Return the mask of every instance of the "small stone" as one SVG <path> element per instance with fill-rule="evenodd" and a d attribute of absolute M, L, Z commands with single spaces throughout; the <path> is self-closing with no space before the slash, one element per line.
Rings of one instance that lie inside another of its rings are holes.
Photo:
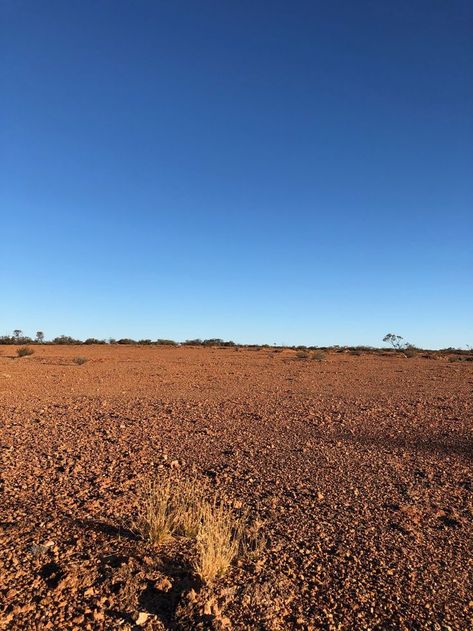
<path fill-rule="evenodd" d="M 99 621 L 103 621 L 105 618 L 104 612 L 101 610 L 96 610 L 93 612 L 93 616 L 94 620 Z"/>
<path fill-rule="evenodd" d="M 144 624 L 145 624 L 149 617 L 149 614 L 146 612 L 139 612 L 138 616 L 135 622 L 136 622 L 136 624 L 140 626 Z"/>

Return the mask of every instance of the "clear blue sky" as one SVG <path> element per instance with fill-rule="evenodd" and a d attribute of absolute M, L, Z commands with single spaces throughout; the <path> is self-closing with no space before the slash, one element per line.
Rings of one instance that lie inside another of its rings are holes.
<path fill-rule="evenodd" d="M 19 327 L 30 335 L 40 328 L 50 337 L 63 333 L 81 337 L 220 337 L 237 341 L 297 344 L 378 344 L 390 330 L 419 345 L 432 347 L 473 345 L 473 4 L 468 0 L 333 1 L 183 0 L 1 0 L 0 335 Z"/>

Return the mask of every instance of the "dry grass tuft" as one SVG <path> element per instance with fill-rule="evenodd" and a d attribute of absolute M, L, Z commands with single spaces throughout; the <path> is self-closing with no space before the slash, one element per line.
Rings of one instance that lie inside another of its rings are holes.
<path fill-rule="evenodd" d="M 254 555 L 261 543 L 249 527 L 246 513 L 237 513 L 225 499 L 205 482 L 196 478 L 184 479 L 171 473 L 143 486 L 138 506 L 138 515 L 133 527 L 147 541 L 158 544 L 173 536 L 179 536 L 195 540 L 197 552 L 194 568 L 196 572 L 204 582 L 209 582 L 225 573 L 235 558 L 243 554 Z"/>

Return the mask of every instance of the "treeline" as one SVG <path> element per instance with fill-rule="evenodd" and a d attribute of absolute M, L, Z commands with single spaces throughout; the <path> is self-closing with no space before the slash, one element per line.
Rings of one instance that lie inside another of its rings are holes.
<path fill-rule="evenodd" d="M 467 345 L 467 349 L 449 347 L 437 350 L 425 349 L 409 344 L 402 343 L 402 337 L 389 334 L 382 340 L 391 342 L 391 348 L 362 345 L 354 346 L 345 346 L 335 345 L 329 346 L 301 345 L 238 344 L 233 341 L 226 341 L 220 338 L 199 339 L 199 338 L 178 342 L 174 340 L 159 338 L 155 340 L 150 339 L 114 338 L 103 339 L 89 338 L 82 340 L 62 334 L 47 341 L 42 331 L 37 331 L 34 338 L 24 335 L 20 329 L 15 329 L 13 335 L 0 335 L 0 345 L 18 345 L 22 346 L 40 344 L 63 345 L 134 345 L 224 347 L 232 347 L 236 350 L 243 348 L 254 350 L 267 349 L 277 352 L 285 349 L 300 351 L 328 351 L 341 353 L 348 352 L 353 354 L 372 353 L 397 353 L 401 352 L 413 356 L 419 352 L 438 353 L 453 353 L 471 355 L 473 351 L 472 347 Z"/>
<path fill-rule="evenodd" d="M 24 335 L 22 331 L 18 329 L 13 331 L 13 335 L 6 335 L 0 336 L 0 345 L 16 345 L 39 344 L 66 345 L 98 345 L 102 344 L 141 345 L 161 345 L 176 346 L 180 345 L 197 346 L 214 346 L 233 347 L 237 346 L 235 342 L 225 340 L 218 338 L 185 340 L 185 342 L 179 342 L 169 339 L 142 339 L 122 338 L 118 339 L 112 338 L 105 339 L 89 338 L 83 340 L 64 335 L 58 336 L 50 340 L 46 340 L 43 331 L 37 331 L 34 338 Z"/>

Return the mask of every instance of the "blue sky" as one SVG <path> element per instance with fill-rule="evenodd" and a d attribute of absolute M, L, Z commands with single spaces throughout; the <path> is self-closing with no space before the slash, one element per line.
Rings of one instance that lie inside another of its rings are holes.
<path fill-rule="evenodd" d="M 380 344 L 384 334 L 393 330 L 415 344 L 432 347 L 473 345 L 473 81 L 473 4 L 465 1 L 276 1 L 42 0 L 1 0 L 0 203 L 0 335 L 19 327 L 30 334 L 41 328 L 49 338 L 62 333 L 80 337 L 220 337 L 237 341 L 297 344 Z"/>

